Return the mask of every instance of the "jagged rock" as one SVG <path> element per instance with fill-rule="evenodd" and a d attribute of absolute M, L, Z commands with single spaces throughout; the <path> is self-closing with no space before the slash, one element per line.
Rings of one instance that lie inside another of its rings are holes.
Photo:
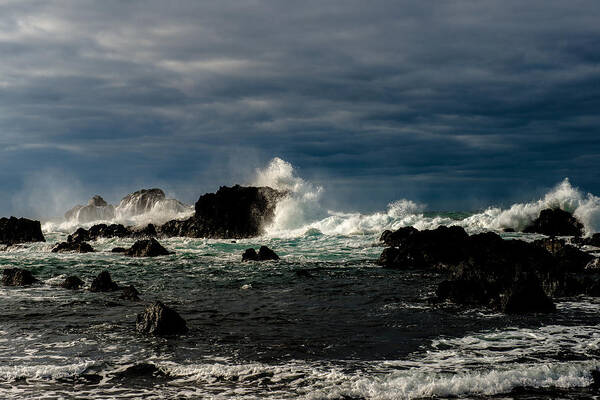
<path fill-rule="evenodd" d="M 543 248 L 553 255 L 561 270 L 568 272 L 579 272 L 583 271 L 588 263 L 593 260 L 593 256 L 580 250 L 573 246 L 568 244 L 563 239 L 549 238 L 545 238 L 543 239 L 534 241 L 534 244 Z"/>
<path fill-rule="evenodd" d="M 26 286 L 31 285 L 39 281 L 34 277 L 30 271 L 16 268 L 3 269 L 2 282 L 4 286 Z"/>
<path fill-rule="evenodd" d="M 88 232 L 90 236 L 91 240 L 95 240 L 99 238 L 111 238 L 115 237 L 120 238 L 128 237 L 131 235 L 131 231 L 123 225 L 119 224 L 113 224 L 109 225 L 103 224 L 98 224 L 91 227 Z"/>
<path fill-rule="evenodd" d="M 60 287 L 67 289 L 74 290 L 76 290 L 80 288 L 84 285 L 84 283 L 79 277 L 75 276 L 69 276 L 61 283 Z"/>
<path fill-rule="evenodd" d="M 600 258 L 594 258 L 586 264 L 585 269 L 587 271 L 600 272 Z"/>
<path fill-rule="evenodd" d="M 163 247 L 158 241 L 153 238 L 149 239 L 136 241 L 132 247 L 127 250 L 124 254 L 128 256 L 135 257 L 151 257 L 167 255 L 174 254 L 173 252 L 170 252 Z"/>
<path fill-rule="evenodd" d="M 108 271 L 104 270 L 104 271 L 100 272 L 98 276 L 94 279 L 90 287 L 90 291 L 95 292 L 104 292 L 115 291 L 119 289 L 119 287 L 112 279 Z"/>
<path fill-rule="evenodd" d="M 162 235 L 171 237 L 176 236 L 216 238 L 243 238 L 254 237 L 263 233 L 264 227 L 273 220 L 276 203 L 287 194 L 268 187 L 244 187 L 236 185 L 232 187 L 223 186 L 215 193 L 203 194 L 195 204 L 195 216 L 183 221 L 173 220 L 161 226 L 159 230 Z"/>
<path fill-rule="evenodd" d="M 572 214 L 566 211 L 557 208 L 555 209 L 545 209 L 541 211 L 539 217 L 523 230 L 527 233 L 538 233 L 553 236 L 581 236 L 584 232 L 584 225 L 576 219 Z"/>
<path fill-rule="evenodd" d="M 395 231 L 387 230 L 382 233 L 380 239 L 385 245 L 393 247 L 398 247 L 412 235 L 420 231 L 411 226 L 403 227 Z"/>
<path fill-rule="evenodd" d="M 124 253 L 128 250 L 126 248 L 118 247 L 111 249 L 112 254 L 113 253 Z"/>
<path fill-rule="evenodd" d="M 40 222 L 23 218 L 9 217 L 11 218 L 0 218 L 0 244 L 12 245 L 14 244 L 32 242 L 46 242 L 42 231 Z"/>
<path fill-rule="evenodd" d="M 242 261 L 260 261 L 275 260 L 279 260 L 279 256 L 272 250 L 266 246 L 261 246 L 258 253 L 252 248 L 246 249 L 242 256 Z"/>
<path fill-rule="evenodd" d="M 139 229 L 132 229 L 131 231 L 131 235 L 129 236 L 136 238 L 148 238 L 157 237 L 158 234 L 156 228 L 153 224 L 149 224 L 143 228 Z"/>
<path fill-rule="evenodd" d="M 258 255 L 254 248 L 249 248 L 245 250 L 242 256 L 242 261 L 258 261 Z"/>
<path fill-rule="evenodd" d="M 64 214 L 66 220 L 81 223 L 86 223 L 101 220 L 109 220 L 115 218 L 115 210 L 114 206 L 110 205 L 99 195 L 95 195 L 89 200 L 87 205 L 76 205 Z"/>
<path fill-rule="evenodd" d="M 535 276 L 531 275 L 516 280 L 511 287 L 506 290 L 501 296 L 500 305 L 500 311 L 508 314 L 527 313 L 546 313 L 555 312 L 556 308 L 553 302 L 546 294 Z"/>
<path fill-rule="evenodd" d="M 160 336 L 180 334 L 188 331 L 186 323 L 176 311 L 168 307 L 159 301 L 158 301 L 144 309 L 144 313 L 138 314 L 136 322 L 136 328 L 138 332 L 143 333 L 156 335 Z"/>
<path fill-rule="evenodd" d="M 118 206 L 119 212 L 131 216 L 143 214 L 151 210 L 155 205 L 157 203 L 166 199 L 165 193 L 160 188 L 155 188 L 151 189 L 143 189 L 127 195 L 122 199 Z"/>
<path fill-rule="evenodd" d="M 139 297 L 139 293 L 137 289 L 132 285 L 128 285 L 130 286 L 124 288 L 122 293 L 120 297 L 122 299 L 133 301 L 137 301 L 140 300 Z"/>
<path fill-rule="evenodd" d="M 92 246 L 85 242 L 61 242 L 55 246 L 51 251 L 55 253 L 72 252 L 83 253 L 94 252 Z"/>

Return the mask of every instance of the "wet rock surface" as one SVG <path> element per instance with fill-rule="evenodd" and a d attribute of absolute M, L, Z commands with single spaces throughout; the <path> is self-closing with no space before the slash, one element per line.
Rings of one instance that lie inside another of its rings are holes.
<path fill-rule="evenodd" d="M 242 261 L 260 261 L 275 260 L 279 260 L 279 256 L 272 250 L 266 246 L 260 246 L 258 253 L 252 248 L 246 249 L 242 256 Z"/>
<path fill-rule="evenodd" d="M 165 249 L 156 239 L 152 238 L 150 239 L 140 240 L 134 243 L 133 246 L 125 251 L 124 254 L 131 257 L 153 257 L 175 254 Z"/>
<path fill-rule="evenodd" d="M 105 270 L 105 271 L 100 272 L 98 276 L 93 280 L 90 287 L 90 291 L 95 292 L 106 292 L 115 291 L 119 289 L 118 284 L 113 281 L 111 277 L 109 272 Z"/>
<path fill-rule="evenodd" d="M 576 219 L 571 213 L 557 208 L 558 209 L 545 209 L 541 211 L 539 217 L 536 219 L 528 226 L 524 230 L 525 233 L 538 233 L 553 236 L 581 236 L 584 232 L 584 225 Z"/>
<path fill-rule="evenodd" d="M 72 252 L 81 253 L 85 253 L 94 252 L 93 247 L 89 244 L 85 242 L 70 242 L 62 242 L 57 244 L 52 250 L 52 252 L 57 253 Z"/>
<path fill-rule="evenodd" d="M 31 220 L 24 218 L 19 218 L 12 217 L 8 218 L 0 218 L 0 244 L 12 245 L 15 244 L 33 242 L 45 242 L 45 239 L 41 229 L 41 225 L 39 221 Z"/>
<path fill-rule="evenodd" d="M 138 314 L 136 321 L 136 330 L 141 333 L 162 336 L 173 335 L 185 333 L 188 331 L 187 325 L 185 321 L 176 311 L 159 301 L 158 301 L 150 305 L 140 314 Z"/>
<path fill-rule="evenodd" d="M 79 277 L 75 276 L 69 276 L 61 283 L 60 287 L 67 289 L 74 290 L 81 289 L 79 288 L 83 287 L 84 283 Z"/>
<path fill-rule="evenodd" d="M 39 282 L 32 274 L 30 271 L 17 268 L 7 268 L 2 271 L 2 284 L 5 286 L 28 286 L 33 284 Z"/>

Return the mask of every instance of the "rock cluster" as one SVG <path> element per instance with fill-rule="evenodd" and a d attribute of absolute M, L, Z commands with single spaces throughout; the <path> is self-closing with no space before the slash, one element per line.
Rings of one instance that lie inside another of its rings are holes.
<path fill-rule="evenodd" d="M 275 260 L 279 260 L 279 256 L 272 250 L 266 246 L 261 246 L 258 253 L 252 248 L 246 249 L 242 256 L 242 261 L 260 261 Z"/>
<path fill-rule="evenodd" d="M 470 236 L 460 227 L 448 227 L 442 226 L 434 230 L 419 231 L 412 227 L 402 228 L 394 232 L 387 231 L 382 234 L 381 240 L 390 247 L 384 249 L 378 261 L 380 265 L 390 268 L 433 270 L 448 273 L 451 278 L 441 283 L 437 290 L 438 300 L 450 300 L 458 304 L 477 306 L 488 306 L 506 313 L 527 312 L 547 312 L 555 310 L 550 297 L 583 294 L 593 295 L 599 288 L 600 274 L 585 268 L 594 258 L 561 240 L 551 238 L 529 243 L 518 240 L 504 240 L 497 234 L 490 232 Z"/>

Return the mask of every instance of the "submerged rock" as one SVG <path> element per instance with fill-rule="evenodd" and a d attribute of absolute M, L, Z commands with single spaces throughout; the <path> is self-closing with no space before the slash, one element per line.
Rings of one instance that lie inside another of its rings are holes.
<path fill-rule="evenodd" d="M 85 242 L 61 242 L 55 246 L 51 251 L 55 253 L 72 252 L 83 253 L 94 252 L 92 246 Z"/>
<path fill-rule="evenodd" d="M 120 297 L 122 299 L 133 301 L 137 301 L 140 300 L 139 297 L 139 293 L 137 289 L 132 285 L 128 285 L 130 286 L 124 288 Z"/>
<path fill-rule="evenodd" d="M 201 196 L 195 205 L 195 215 L 187 220 L 172 220 L 161 226 L 159 230 L 162 235 L 170 237 L 174 236 L 220 238 L 245 238 L 258 236 L 264 232 L 264 227 L 273 220 L 276 203 L 287 194 L 268 187 L 244 187 L 238 185 L 231 187 L 222 186 L 216 193 L 209 193 Z"/>
<path fill-rule="evenodd" d="M 104 271 L 100 272 L 98 276 L 93 280 L 90 287 L 90 291 L 95 292 L 104 292 L 115 291 L 119 289 L 119 287 L 112 279 L 108 271 L 104 270 Z"/>
<path fill-rule="evenodd" d="M 148 306 L 143 313 L 137 315 L 136 328 L 138 332 L 160 336 L 181 334 L 188 332 L 187 324 L 176 311 L 168 307 L 159 301 L 158 301 L 153 304 Z"/>
<path fill-rule="evenodd" d="M 0 244 L 12 245 L 15 244 L 31 242 L 45 242 L 45 239 L 41 229 L 41 225 L 39 221 L 30 220 L 25 218 L 19 218 L 12 217 L 8 218 L 0 218 Z"/>
<path fill-rule="evenodd" d="M 538 233 L 553 236 L 581 236 L 584 232 L 584 225 L 580 222 L 570 213 L 561 209 L 557 208 L 555 209 L 545 209 L 541 211 L 539 217 L 533 221 L 530 225 L 525 228 L 523 232 L 530 233 Z"/>
<path fill-rule="evenodd" d="M 141 363 L 129 367 L 123 371 L 117 372 L 114 377 L 110 379 L 111 382 L 118 381 L 123 381 L 130 383 L 133 381 L 143 381 L 141 382 L 150 381 L 147 383 L 155 384 L 157 379 L 168 379 L 170 376 L 153 364 L 145 363 Z"/>
<path fill-rule="evenodd" d="M 167 251 L 156 239 L 152 238 L 151 239 L 141 240 L 134 243 L 132 247 L 125 251 L 125 255 L 133 257 L 153 257 L 173 254 L 175 253 Z"/>
<path fill-rule="evenodd" d="M 279 260 L 279 256 L 272 250 L 266 246 L 261 246 L 258 253 L 252 248 L 246 249 L 242 256 L 242 261 L 260 261 L 275 260 Z"/>
<path fill-rule="evenodd" d="M 80 289 L 84 284 L 84 283 L 79 277 L 75 276 L 69 276 L 61 283 L 60 287 L 67 289 L 74 290 Z"/>
<path fill-rule="evenodd" d="M 34 277 L 30 271 L 16 268 L 8 268 L 3 270 L 2 275 L 2 284 L 5 286 L 26 286 L 31 285 L 39 281 Z"/>

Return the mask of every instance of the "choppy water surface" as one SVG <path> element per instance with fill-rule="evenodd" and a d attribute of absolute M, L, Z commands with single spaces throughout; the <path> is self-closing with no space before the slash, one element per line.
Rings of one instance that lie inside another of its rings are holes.
<path fill-rule="evenodd" d="M 485 311 L 433 306 L 427 303 L 441 277 L 431 274 L 385 270 L 373 264 L 383 248 L 377 246 L 378 234 L 352 235 L 323 235 L 311 229 L 304 235 L 289 239 L 269 238 L 233 242 L 225 240 L 169 239 L 161 242 L 177 254 L 153 259 L 133 259 L 109 252 L 114 247 L 132 244 L 130 240 L 103 240 L 93 243 L 96 254 L 50 254 L 51 244 L 66 237 L 64 233 L 47 233 L 48 243 L 23 246 L 0 253 L 0 265 L 31 269 L 45 284 L 28 288 L 0 288 L 3 310 L 0 316 L 0 397 L 61 398 L 232 398 L 387 399 L 454 396 L 474 398 L 495 395 L 505 398 L 532 398 L 549 395 L 565 398 L 592 396 L 590 371 L 598 366 L 600 339 L 598 301 L 590 298 L 567 299 L 559 303 L 556 315 L 506 316 Z M 191 332 L 175 338 L 151 338 L 135 333 L 135 318 L 148 302 L 158 299 L 174 307 L 186 320 Z M 78 275 L 88 283 L 103 269 L 108 269 L 116 282 L 135 285 L 141 292 L 141 303 L 118 299 L 118 293 L 92 293 L 86 290 L 68 291 L 57 286 L 66 275 Z M 266 244 L 283 258 L 278 262 L 240 263 L 244 248 Z M 155 364 L 165 375 L 125 378 L 120 373 L 131 366 L 144 363 Z"/>

